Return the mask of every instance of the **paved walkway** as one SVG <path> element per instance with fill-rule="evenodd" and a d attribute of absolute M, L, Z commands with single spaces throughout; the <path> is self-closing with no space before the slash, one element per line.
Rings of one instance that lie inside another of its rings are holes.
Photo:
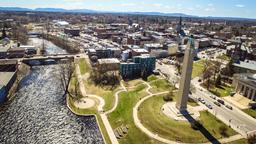
<path fill-rule="evenodd" d="M 105 114 L 109 114 L 113 112 L 113 110 L 114 112 L 118 105 L 119 98 L 118 98 L 120 93 L 122 92 L 126 92 L 127 90 L 123 84 L 121 80 L 120 84 L 122 88 L 123 89 L 118 91 L 114 94 L 115 96 L 115 102 L 113 108 L 108 111 L 105 112 Z"/>
<path fill-rule="evenodd" d="M 112 144 L 118 144 L 118 140 L 116 138 L 112 128 L 110 124 L 106 115 L 114 111 L 116 108 L 118 104 L 118 97 L 121 92 L 123 92 L 127 91 L 126 87 L 121 83 L 122 90 L 119 91 L 115 93 L 115 100 L 114 107 L 110 110 L 104 113 L 103 108 L 105 104 L 105 102 L 103 98 L 99 96 L 95 95 L 86 94 L 85 88 L 84 86 L 83 79 L 81 75 L 79 66 L 76 66 L 76 72 L 80 87 L 82 95 L 86 97 L 89 97 L 98 99 L 100 103 L 98 107 L 98 110 L 100 114 L 101 118 L 106 129 Z M 161 137 L 145 128 L 140 121 L 138 117 L 138 109 L 141 104 L 146 100 L 152 97 L 157 96 L 168 93 L 168 91 L 158 93 L 154 94 L 149 91 L 152 88 L 149 83 L 145 82 L 143 83 L 148 86 L 147 87 L 146 91 L 149 95 L 143 98 L 137 103 L 133 109 L 133 117 L 135 125 L 143 132 L 149 136 L 150 137 L 164 143 L 171 144 L 177 144 L 177 142 L 176 141 L 172 141 Z M 244 138 L 242 136 L 238 134 L 238 135 L 231 136 L 231 137 L 218 140 L 219 142 L 224 143 L 230 142 Z"/>
<path fill-rule="evenodd" d="M 133 116 L 134 122 L 136 126 L 137 127 L 143 132 L 150 137 L 161 142 L 168 144 L 177 144 L 178 142 L 163 138 L 164 137 L 159 136 L 156 134 L 152 132 L 145 127 L 143 125 L 139 119 L 138 116 L 138 109 L 141 104 L 148 99 L 152 97 L 157 96 L 168 93 L 168 91 L 164 92 L 156 93 L 157 94 L 153 94 L 148 90 L 152 87 L 146 82 L 143 83 L 147 85 L 147 89 L 146 90 L 149 95 L 143 98 L 138 102 L 136 104 L 134 108 L 133 109 Z M 239 134 L 226 138 L 217 140 L 219 141 L 217 142 L 224 143 L 230 142 L 244 138 Z M 204 143 L 206 144 L 214 143 L 212 142 L 207 142 L 209 143 Z M 182 144 L 186 144 L 184 143 L 179 143 Z"/>
<path fill-rule="evenodd" d="M 85 87 L 83 81 L 83 79 L 81 75 L 79 66 L 77 64 L 76 66 L 76 71 L 77 77 L 79 84 L 79 88 L 80 86 L 81 93 L 84 97 L 88 97 L 95 98 L 99 100 L 98 111 L 100 114 L 100 116 L 106 129 L 109 136 L 110 140 L 112 144 L 118 144 L 118 140 L 117 140 L 113 130 L 110 124 L 106 115 L 103 111 L 103 108 L 105 104 L 105 102 L 103 98 L 99 96 L 95 95 L 86 94 Z"/>

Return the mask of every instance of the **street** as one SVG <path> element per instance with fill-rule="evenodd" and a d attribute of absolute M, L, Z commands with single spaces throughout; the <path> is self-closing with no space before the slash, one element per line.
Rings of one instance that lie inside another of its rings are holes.
<path fill-rule="evenodd" d="M 222 100 L 227 104 L 233 107 L 233 111 L 227 108 L 223 105 L 220 107 L 214 104 L 214 101 L 221 98 L 218 98 L 215 100 L 210 97 L 210 95 L 213 95 L 216 97 L 214 94 L 212 94 L 200 86 L 200 83 L 198 82 L 198 78 L 196 78 L 191 81 L 191 84 L 195 86 L 195 91 L 191 96 L 195 99 L 201 98 L 203 99 L 214 108 L 212 109 L 207 108 L 209 112 L 210 112 L 227 125 L 231 126 L 232 128 L 244 136 L 252 132 L 255 132 L 256 128 L 256 120 L 251 117 L 242 111 L 231 104 L 227 103 L 223 98 Z M 156 69 L 160 69 L 162 74 L 163 74 L 169 77 L 169 82 L 173 83 L 173 81 L 176 85 L 176 87 L 178 86 L 179 78 L 175 73 L 175 67 L 172 65 L 158 64 L 157 62 L 156 67 Z M 201 105 L 202 105 L 206 106 L 200 102 L 197 102 Z"/>

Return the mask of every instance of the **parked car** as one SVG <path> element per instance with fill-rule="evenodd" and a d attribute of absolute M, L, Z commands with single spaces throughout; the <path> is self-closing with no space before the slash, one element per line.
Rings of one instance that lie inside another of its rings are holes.
<path fill-rule="evenodd" d="M 216 97 L 212 95 L 210 95 L 211 98 L 215 100 L 216 100 Z"/>
<path fill-rule="evenodd" d="M 215 101 L 214 104 L 220 107 L 221 107 L 221 104 Z"/>
<path fill-rule="evenodd" d="M 207 103 L 204 101 L 206 100 L 201 99 L 203 100 L 199 101 L 203 104 Z"/>
<path fill-rule="evenodd" d="M 216 100 L 221 104 L 224 105 L 226 103 L 222 100 L 220 99 Z"/>
<path fill-rule="evenodd" d="M 232 106 L 228 105 L 226 105 L 227 108 L 231 110 L 233 109 Z"/>
<path fill-rule="evenodd" d="M 211 104 L 206 104 L 206 105 L 209 109 L 213 109 L 212 108 Z"/>

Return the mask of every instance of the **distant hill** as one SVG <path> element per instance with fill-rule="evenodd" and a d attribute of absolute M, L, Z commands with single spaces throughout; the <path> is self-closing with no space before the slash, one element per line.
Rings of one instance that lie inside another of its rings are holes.
<path fill-rule="evenodd" d="M 76 9 L 70 10 L 59 8 L 37 8 L 32 11 L 45 12 L 63 12 L 78 13 L 90 13 L 95 12 L 97 11 L 86 9 Z"/>
<path fill-rule="evenodd" d="M 0 11 L 32 11 L 32 9 L 25 8 L 15 7 L 0 7 Z"/>
<path fill-rule="evenodd" d="M 192 15 L 188 15 L 183 13 L 170 13 L 152 12 L 121 12 L 103 11 L 99 11 L 87 9 L 74 9 L 70 10 L 59 8 L 39 8 L 33 9 L 17 7 L 0 7 L 0 11 L 15 11 L 40 12 L 56 12 L 73 13 L 105 13 L 120 14 L 124 14 L 141 15 L 149 15 L 162 16 L 183 17 L 189 17 L 200 18 L 213 19 L 230 20 L 245 20 L 256 21 L 256 19 L 247 18 L 231 17 L 214 17 L 210 16 L 206 17 L 201 17 Z"/>

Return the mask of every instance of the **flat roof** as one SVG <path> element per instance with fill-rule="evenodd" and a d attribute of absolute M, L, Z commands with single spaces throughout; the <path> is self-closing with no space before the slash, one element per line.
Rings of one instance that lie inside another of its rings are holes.
<path fill-rule="evenodd" d="M 4 86 L 8 84 L 8 83 L 14 74 L 14 72 L 0 72 L 0 86 Z"/>
<path fill-rule="evenodd" d="M 232 65 L 239 67 L 247 69 L 256 71 L 256 61 L 252 61 L 246 62 L 240 61 L 240 63 L 235 63 Z"/>
<path fill-rule="evenodd" d="M 149 52 L 145 49 L 138 48 L 140 49 L 133 49 L 131 50 L 139 53 L 147 53 Z"/>
<path fill-rule="evenodd" d="M 109 64 L 116 63 L 120 63 L 120 61 L 116 58 L 109 58 L 105 59 L 98 59 L 99 64 L 104 64 L 102 63 Z"/>
<path fill-rule="evenodd" d="M 0 47 L 0 52 L 7 52 L 9 48 L 7 47 Z"/>

